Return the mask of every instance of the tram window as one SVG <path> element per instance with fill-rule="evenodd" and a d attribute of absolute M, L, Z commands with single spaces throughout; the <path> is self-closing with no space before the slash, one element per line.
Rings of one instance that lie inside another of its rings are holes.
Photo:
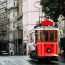
<path fill-rule="evenodd" d="M 45 33 L 44 35 L 42 30 L 37 30 L 39 31 L 35 31 L 35 39 L 36 43 L 38 41 L 45 41 Z"/>
<path fill-rule="evenodd" d="M 40 31 L 40 37 L 41 41 L 45 41 L 45 36 L 44 31 Z"/>
<path fill-rule="evenodd" d="M 45 39 L 45 41 L 48 41 L 48 31 L 44 31 Z"/>
<path fill-rule="evenodd" d="M 36 43 L 38 41 L 44 42 L 45 41 L 46 42 L 51 41 L 52 42 L 57 41 L 57 31 L 53 31 L 43 30 L 39 30 L 35 31 L 35 39 Z"/>
<path fill-rule="evenodd" d="M 36 29 L 35 34 L 35 41 L 37 41 L 35 42 L 40 41 L 40 31 L 37 31 Z"/>
<path fill-rule="evenodd" d="M 50 32 L 50 41 L 54 41 L 54 32 Z"/>
<path fill-rule="evenodd" d="M 55 41 L 59 40 L 58 39 L 58 33 L 59 32 L 55 31 Z"/>
<path fill-rule="evenodd" d="M 51 31 L 50 34 L 50 41 L 53 41 L 51 42 L 57 41 L 57 31 L 55 30 L 53 31 Z"/>
<path fill-rule="evenodd" d="M 39 41 L 43 41 L 41 42 L 46 41 L 44 42 L 48 41 L 48 31 L 40 30 L 36 31 L 35 32 L 35 40 L 36 42 Z"/>

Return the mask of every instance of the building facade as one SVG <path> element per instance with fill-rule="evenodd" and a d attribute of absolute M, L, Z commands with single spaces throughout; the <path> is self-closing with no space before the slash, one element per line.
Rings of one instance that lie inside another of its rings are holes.
<path fill-rule="evenodd" d="M 8 0 L 8 9 L 9 15 L 8 13 L 9 22 L 8 26 L 9 30 L 8 28 L 8 34 L 9 46 L 14 47 L 13 48 L 14 54 L 17 55 L 15 54 L 21 55 L 22 53 L 22 49 L 21 51 L 22 47 L 22 40 L 23 36 L 22 38 L 23 33 L 21 32 L 23 32 L 22 23 L 22 0 Z M 9 48 L 10 48 L 11 47 L 9 47 Z M 9 51 L 10 51 L 10 50 L 9 49 Z"/>

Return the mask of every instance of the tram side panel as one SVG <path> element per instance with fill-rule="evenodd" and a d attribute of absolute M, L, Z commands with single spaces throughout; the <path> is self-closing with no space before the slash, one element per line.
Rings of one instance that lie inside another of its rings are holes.
<path fill-rule="evenodd" d="M 53 32 L 54 34 L 53 35 L 54 39 L 53 37 L 54 41 L 49 40 L 50 36 L 51 37 L 50 33 L 51 31 L 48 32 L 47 30 L 48 34 L 47 36 L 49 41 L 44 41 L 42 42 L 40 37 L 38 36 L 36 37 L 39 39 L 36 43 L 36 49 L 37 55 L 39 58 L 48 57 L 55 57 L 53 56 L 57 57 L 59 52 L 59 45 L 58 38 L 57 31 L 54 30 Z M 37 34 L 39 35 L 39 33 Z M 39 30 L 39 32 L 40 32 L 40 31 Z"/>

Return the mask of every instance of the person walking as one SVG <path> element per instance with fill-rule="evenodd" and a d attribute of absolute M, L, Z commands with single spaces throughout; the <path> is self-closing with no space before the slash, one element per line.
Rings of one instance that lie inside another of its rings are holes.
<path fill-rule="evenodd" d="M 30 57 L 30 58 L 35 59 L 36 59 L 36 57 L 35 46 L 36 46 L 34 42 L 30 42 L 28 45 L 29 51 L 28 49 Z"/>

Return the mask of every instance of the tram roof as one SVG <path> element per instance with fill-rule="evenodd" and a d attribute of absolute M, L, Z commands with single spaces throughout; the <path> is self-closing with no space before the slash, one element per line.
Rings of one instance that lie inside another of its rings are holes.
<path fill-rule="evenodd" d="M 41 26 L 34 29 L 35 30 L 59 30 L 59 28 L 51 26 Z"/>

